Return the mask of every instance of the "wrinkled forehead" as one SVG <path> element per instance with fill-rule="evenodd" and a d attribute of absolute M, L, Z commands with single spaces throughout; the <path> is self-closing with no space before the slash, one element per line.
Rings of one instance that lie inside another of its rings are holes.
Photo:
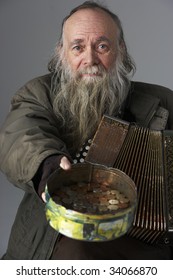
<path fill-rule="evenodd" d="M 63 32 L 63 41 L 69 40 L 72 39 L 79 37 L 83 37 L 92 36 L 98 37 L 103 36 L 116 41 L 118 38 L 118 28 L 115 22 L 111 16 L 107 13 L 106 12 L 101 10 L 102 9 L 84 9 L 76 12 L 70 16 L 67 20 L 64 25 Z"/>

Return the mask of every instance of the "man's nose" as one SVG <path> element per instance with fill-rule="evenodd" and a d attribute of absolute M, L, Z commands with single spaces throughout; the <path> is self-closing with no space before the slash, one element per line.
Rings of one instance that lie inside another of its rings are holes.
<path fill-rule="evenodd" d="M 99 60 L 98 56 L 96 52 L 92 47 L 88 47 L 85 51 L 83 62 L 83 63 L 85 66 L 89 66 L 98 65 L 99 64 Z"/>

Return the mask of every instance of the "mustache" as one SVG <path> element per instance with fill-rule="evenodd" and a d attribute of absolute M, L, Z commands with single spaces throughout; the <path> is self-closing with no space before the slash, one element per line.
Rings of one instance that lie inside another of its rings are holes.
<path fill-rule="evenodd" d="M 86 75 L 89 78 L 97 78 L 101 77 L 103 78 L 106 74 L 107 73 L 104 67 L 100 65 L 96 65 L 92 66 L 88 66 L 82 69 L 77 71 L 76 77 L 79 78 L 80 78 Z"/>
<path fill-rule="evenodd" d="M 94 66 L 90 66 L 86 67 L 78 72 L 80 73 L 78 74 L 96 74 L 100 75 L 105 72 L 104 68 L 101 66 L 97 66 L 98 65 Z"/>

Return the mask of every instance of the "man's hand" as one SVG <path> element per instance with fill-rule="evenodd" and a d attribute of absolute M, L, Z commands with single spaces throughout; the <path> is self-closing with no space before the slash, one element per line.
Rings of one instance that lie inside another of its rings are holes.
<path fill-rule="evenodd" d="M 63 156 L 60 162 L 60 167 L 65 170 L 69 170 L 71 168 L 71 164 L 67 157 Z"/>
<path fill-rule="evenodd" d="M 59 165 L 61 168 L 65 170 L 69 170 L 71 167 L 71 163 L 67 157 L 65 156 L 63 156 L 60 161 Z M 41 195 L 42 200 L 45 202 L 46 202 L 45 193 L 44 191 Z"/>

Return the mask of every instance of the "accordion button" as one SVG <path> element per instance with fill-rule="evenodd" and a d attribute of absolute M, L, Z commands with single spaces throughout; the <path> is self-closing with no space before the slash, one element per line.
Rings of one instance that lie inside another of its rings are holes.
<path fill-rule="evenodd" d="M 167 238 L 164 238 L 164 242 L 165 244 L 169 244 L 170 242 L 169 238 L 165 237 Z"/>

